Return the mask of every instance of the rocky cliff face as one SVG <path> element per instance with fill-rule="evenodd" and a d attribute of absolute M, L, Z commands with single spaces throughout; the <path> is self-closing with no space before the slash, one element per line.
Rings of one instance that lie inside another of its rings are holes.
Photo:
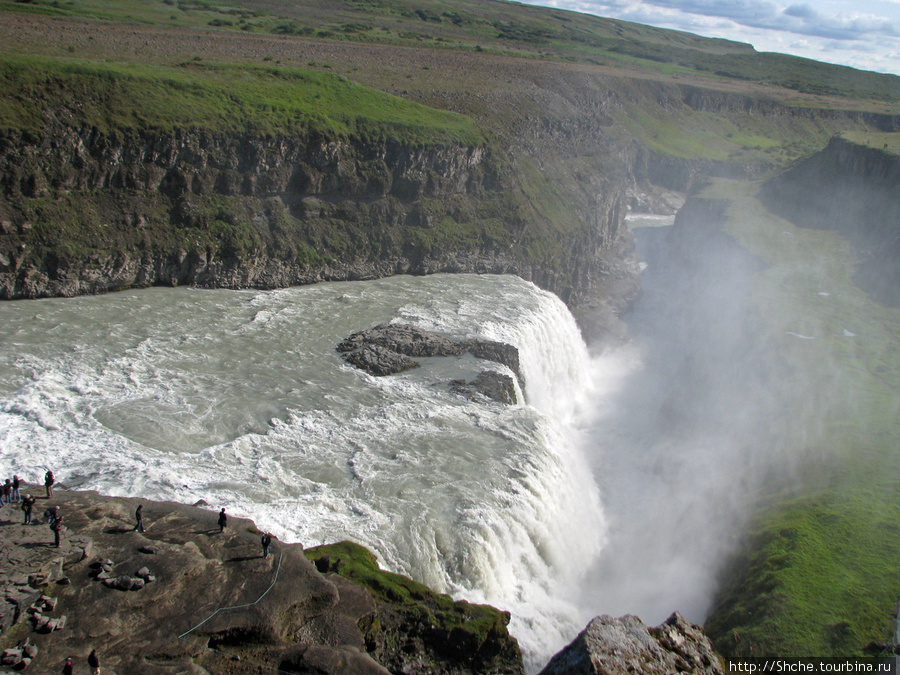
<path fill-rule="evenodd" d="M 624 192 L 608 183 L 577 209 L 580 221 L 562 241 L 533 210 L 509 159 L 499 158 L 484 147 L 441 146 L 413 147 L 396 143 L 224 135 L 186 131 L 124 135 L 74 128 L 57 119 L 37 138 L 11 132 L 0 138 L 0 297 L 7 299 L 73 295 L 152 285 L 273 288 L 331 280 L 358 280 L 400 273 L 472 272 L 518 274 L 559 295 L 574 306 L 601 293 L 634 296 L 636 269 L 629 261 L 630 235 L 622 225 Z"/>

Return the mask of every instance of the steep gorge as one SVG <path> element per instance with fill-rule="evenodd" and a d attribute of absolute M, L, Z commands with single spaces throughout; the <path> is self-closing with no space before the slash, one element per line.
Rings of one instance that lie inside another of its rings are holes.
<path fill-rule="evenodd" d="M 689 127 L 699 125 L 698 138 L 742 125 L 774 136 L 793 136 L 812 124 L 809 141 L 837 127 L 896 126 L 894 116 L 793 107 L 766 97 L 563 69 L 554 80 L 552 65 L 514 73 L 532 88 L 499 98 L 458 92 L 441 100 L 448 110 L 463 110 L 488 132 L 485 142 L 434 141 L 425 143 L 384 136 L 217 131 L 207 123 L 169 129 L 97 127 L 81 112 L 81 100 L 43 97 L 39 129 L 6 128 L 0 136 L 0 297 L 7 299 L 65 296 L 155 285 L 274 288 L 332 280 L 371 279 L 399 273 L 475 272 L 517 274 L 558 295 L 575 311 L 590 337 L 604 334 L 639 293 L 639 275 L 624 217 L 628 207 L 654 208 L 644 196 L 656 185 L 685 193 L 703 175 L 756 176 L 772 167 L 772 158 L 739 147 L 740 139 L 718 138 L 723 147 L 693 155 L 674 152 Z M 412 91 L 400 92 L 418 104 L 436 103 L 435 97 Z M 95 95 L 87 92 L 83 103 L 98 106 Z M 643 133 L 632 121 L 646 115 Z"/>

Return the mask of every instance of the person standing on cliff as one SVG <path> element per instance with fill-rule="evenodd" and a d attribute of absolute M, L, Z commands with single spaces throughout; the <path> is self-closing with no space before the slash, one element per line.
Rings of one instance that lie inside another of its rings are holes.
<path fill-rule="evenodd" d="M 73 675 L 74 671 L 74 665 L 71 657 L 67 657 L 62 671 L 62 675 Z"/>
<path fill-rule="evenodd" d="M 0 505 L 4 501 L 8 504 L 12 502 L 12 481 L 7 478 L 2 488 L 2 498 L 0 498 Z"/>
<path fill-rule="evenodd" d="M 13 491 L 12 494 L 13 500 L 17 502 L 21 500 L 20 490 L 20 486 L 21 482 L 18 476 L 14 474 L 12 484 Z"/>
<path fill-rule="evenodd" d="M 224 532 L 227 524 L 227 518 L 224 506 L 219 513 L 218 524 L 220 529 L 220 533 Z"/>
<path fill-rule="evenodd" d="M 263 550 L 263 557 L 268 559 L 272 539 L 271 533 L 267 532 L 262 535 L 261 542 Z"/>
<path fill-rule="evenodd" d="M 61 542 L 61 531 L 63 527 L 62 523 L 63 521 L 63 516 L 59 516 L 55 518 L 51 527 L 54 533 L 54 546 L 59 549 Z"/>
<path fill-rule="evenodd" d="M 89 665 L 92 670 L 92 675 L 100 675 L 101 671 L 99 658 L 96 652 L 96 649 L 93 649 L 89 655 L 87 660 Z"/>
<path fill-rule="evenodd" d="M 46 495 L 48 499 L 52 496 L 52 489 L 55 482 L 55 478 L 53 472 L 50 470 L 48 470 L 45 475 L 45 480 L 44 482 L 46 490 Z"/>
<path fill-rule="evenodd" d="M 35 502 L 35 497 L 27 493 L 25 498 L 22 502 L 22 509 L 24 513 L 24 524 L 27 525 L 31 523 L 32 513 L 32 509 Z"/>
<path fill-rule="evenodd" d="M 144 529 L 142 513 L 143 505 L 139 505 L 136 510 L 135 513 L 136 524 L 134 530 L 144 534 Z"/>

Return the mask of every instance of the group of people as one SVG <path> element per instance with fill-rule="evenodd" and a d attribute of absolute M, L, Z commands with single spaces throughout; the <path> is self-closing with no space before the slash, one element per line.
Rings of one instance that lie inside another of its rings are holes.
<path fill-rule="evenodd" d="M 33 523 L 32 516 L 37 497 L 29 493 L 22 496 L 20 492 L 24 482 L 17 474 L 7 479 L 0 487 L 0 505 L 18 503 L 24 514 L 24 525 Z M 43 513 L 48 525 L 54 533 L 54 545 L 60 547 L 60 539 L 63 528 L 63 516 L 58 505 L 51 505 Z M 43 480 L 47 499 L 52 498 L 55 476 L 51 470 L 47 470 Z M 260 539 L 264 558 L 268 558 L 274 537 L 270 532 L 265 532 Z M 139 504 L 135 512 L 135 531 L 144 533 L 143 504 Z M 88 657 L 88 664 L 94 674 L 100 674 L 99 657 L 94 649 Z M 221 534 L 227 528 L 227 518 L 225 507 L 219 511 L 217 523 Z M 74 671 L 74 665 L 71 657 L 66 659 L 62 672 L 66 675 L 71 675 Z"/>
<path fill-rule="evenodd" d="M 21 504 L 21 508 L 24 513 L 24 525 L 31 524 L 34 505 L 37 499 L 33 494 L 27 494 L 22 498 L 20 491 L 23 481 L 15 474 L 11 479 L 7 478 L 4 484 L 0 486 L 0 505 L 16 502 Z M 50 507 L 43 513 L 48 525 L 54 533 L 54 545 L 58 548 L 61 543 L 61 533 L 63 529 L 63 517 L 60 513 L 60 507 L 56 505 Z M 47 470 L 44 477 L 44 483 L 47 500 L 52 497 L 55 476 L 51 470 Z M 269 532 L 265 532 L 260 539 L 264 558 L 268 558 L 274 536 Z M 134 531 L 144 533 L 143 504 L 136 507 Z M 224 507 L 219 511 L 217 523 L 220 533 L 224 533 L 227 526 L 227 515 Z"/>
<path fill-rule="evenodd" d="M 21 501 L 20 488 L 22 482 L 17 475 L 14 475 L 12 479 L 7 478 L 0 489 L 0 506 L 5 503 L 10 504 L 13 502 L 17 502 Z"/>
<path fill-rule="evenodd" d="M 261 538 L 261 544 L 263 551 L 263 557 L 268 559 L 273 539 L 273 535 L 269 532 L 265 532 Z M 144 533 L 143 505 L 141 504 L 136 508 L 135 515 L 135 522 L 134 531 Z M 217 522 L 219 528 L 219 532 L 223 534 L 227 526 L 228 518 L 226 510 L 223 506 L 219 512 Z"/>
<path fill-rule="evenodd" d="M 24 482 L 17 474 L 11 478 L 7 478 L 0 488 L 0 506 L 17 503 L 23 512 L 25 526 L 33 523 L 33 512 L 37 497 L 29 493 L 22 496 L 21 491 Z M 54 533 L 54 541 L 56 548 L 60 547 L 60 538 L 63 527 L 63 518 L 59 513 L 59 506 L 52 506 L 44 512 L 47 523 Z M 53 487 L 56 481 L 52 470 L 47 470 L 44 477 L 44 485 L 47 499 L 51 499 L 53 492 Z"/>
<path fill-rule="evenodd" d="M 92 675 L 101 675 L 99 656 L 97 654 L 96 649 L 92 650 L 87 659 L 87 662 L 91 670 Z M 65 662 L 62 671 L 63 675 L 74 675 L 74 665 L 71 657 L 68 657 Z"/>

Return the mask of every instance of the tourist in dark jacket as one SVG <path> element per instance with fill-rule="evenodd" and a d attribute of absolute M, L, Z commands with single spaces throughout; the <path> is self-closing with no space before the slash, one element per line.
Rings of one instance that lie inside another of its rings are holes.
<path fill-rule="evenodd" d="M 63 519 L 62 515 L 55 518 L 51 527 L 54 533 L 54 544 L 56 548 L 59 548 L 61 543 L 61 531 L 63 527 L 62 523 Z"/>
<path fill-rule="evenodd" d="M 144 529 L 142 513 L 143 505 L 139 505 L 136 510 L 135 513 L 136 524 L 134 530 L 143 533 Z"/>
<path fill-rule="evenodd" d="M 59 513 L 60 507 L 57 505 L 45 509 L 44 516 L 47 520 L 48 526 L 52 527 L 55 521 L 55 520 L 59 518 Z"/>
<path fill-rule="evenodd" d="M 52 489 L 55 482 L 55 478 L 52 471 L 48 470 L 45 475 L 45 481 L 46 495 L 48 499 L 52 496 Z"/>
<path fill-rule="evenodd" d="M 27 525 L 31 523 L 33 506 L 36 500 L 37 499 L 28 493 L 25 498 L 22 502 L 22 509 L 24 513 L 24 524 Z"/>
<path fill-rule="evenodd" d="M 92 670 L 92 675 L 100 675 L 100 661 L 95 649 L 89 654 L 87 661 Z"/>
<path fill-rule="evenodd" d="M 267 532 L 262 535 L 261 542 L 263 550 L 263 557 L 268 559 L 271 544 L 272 540 L 272 537 L 270 533 Z"/>
<path fill-rule="evenodd" d="M 224 531 L 226 527 L 227 523 L 227 518 L 224 506 L 219 513 L 218 524 L 220 529 L 220 533 Z"/>

